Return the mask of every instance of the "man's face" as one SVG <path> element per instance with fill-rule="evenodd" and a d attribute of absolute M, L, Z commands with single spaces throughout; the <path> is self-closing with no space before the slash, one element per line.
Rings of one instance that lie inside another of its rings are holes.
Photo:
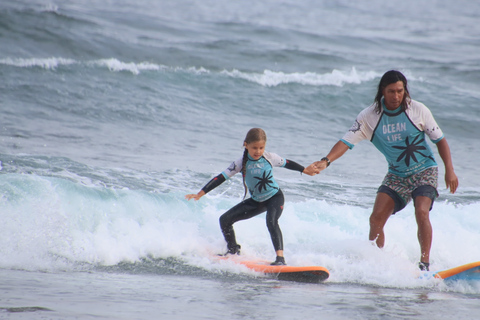
<path fill-rule="evenodd" d="M 404 97 L 405 92 L 403 83 L 402 81 L 398 81 L 398 82 L 390 84 L 383 89 L 383 93 L 385 105 L 388 110 L 394 110 L 398 108 L 402 102 Z"/>

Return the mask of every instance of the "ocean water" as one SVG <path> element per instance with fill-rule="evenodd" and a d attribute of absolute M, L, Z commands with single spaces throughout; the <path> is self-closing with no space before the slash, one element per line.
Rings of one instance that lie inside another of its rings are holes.
<path fill-rule="evenodd" d="M 430 215 L 434 230 L 430 269 L 439 270 L 480 260 L 480 172 L 477 168 L 480 86 L 480 4 L 476 1 L 347 1 L 279 0 L 253 1 L 125 0 L 109 1 L 69 0 L 64 1 L 20 0 L 0 2 L 0 216 L 0 319 L 354 319 L 472 319 L 479 316 L 480 284 L 417 279 L 419 252 L 412 204 L 387 221 L 385 249 L 379 250 L 368 241 L 368 221 L 376 191 L 388 168 L 384 157 L 368 142 L 362 142 L 315 178 L 279 168 L 274 173 L 287 199 L 280 223 L 284 236 L 286 261 L 291 265 L 320 265 L 330 269 L 330 278 L 320 285 L 279 281 L 260 275 L 233 264 L 212 261 L 211 256 L 226 249 L 218 224 L 219 216 L 243 198 L 242 178 L 236 176 L 197 202 L 184 200 L 185 193 L 194 193 L 242 154 L 242 141 L 251 127 L 263 127 L 268 135 L 267 149 L 305 165 L 322 158 L 348 129 L 358 113 L 372 102 L 381 76 L 387 70 L 398 69 L 408 76 L 411 96 L 429 106 L 449 142 L 460 187 L 454 196 L 445 188 L 443 163 L 436 153 L 440 174 L 439 196 Z M 274 254 L 263 215 L 234 225 L 243 255 L 274 260 Z"/>

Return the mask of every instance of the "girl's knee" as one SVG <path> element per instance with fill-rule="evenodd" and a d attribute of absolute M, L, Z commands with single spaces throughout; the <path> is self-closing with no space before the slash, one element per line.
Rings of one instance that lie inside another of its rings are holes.
<path fill-rule="evenodd" d="M 223 228 L 231 224 L 229 219 L 224 215 L 222 215 L 221 217 L 220 215 L 219 222 L 221 227 Z"/>

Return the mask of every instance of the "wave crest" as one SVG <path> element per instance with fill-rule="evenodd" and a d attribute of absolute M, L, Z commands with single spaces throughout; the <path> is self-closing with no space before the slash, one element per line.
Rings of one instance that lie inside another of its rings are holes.
<path fill-rule="evenodd" d="M 351 71 L 342 71 L 334 69 L 331 73 L 321 74 L 312 72 L 300 73 L 291 73 L 277 72 L 266 70 L 260 74 L 249 74 L 237 70 L 229 71 L 223 71 L 223 73 L 229 76 L 257 83 L 263 86 L 270 87 L 286 84 L 297 83 L 297 84 L 317 86 L 326 85 L 342 86 L 348 83 L 353 83 L 358 84 L 365 81 L 369 81 L 381 75 L 373 71 L 361 72 L 357 72 L 356 68 L 352 67 Z"/>
<path fill-rule="evenodd" d="M 220 71 L 220 74 L 233 78 L 246 80 L 267 87 L 273 87 L 285 84 L 296 84 L 316 86 L 332 85 L 333 86 L 341 86 L 352 83 L 357 84 L 374 79 L 382 75 L 373 71 L 358 72 L 354 66 L 350 70 L 344 71 L 333 69 L 331 72 L 322 74 L 311 72 L 299 73 L 301 72 L 288 73 L 277 71 L 266 70 L 262 73 L 250 73 L 234 69 L 230 71 L 226 70 Z M 190 73 L 195 75 L 212 74 L 213 72 L 202 67 L 173 67 L 147 62 L 124 62 L 114 58 L 86 61 L 87 62 L 77 61 L 72 59 L 51 57 L 52 58 L 32 58 L 28 59 L 20 58 L 10 58 L 0 59 L 0 64 L 26 68 L 35 67 L 39 67 L 45 69 L 54 70 L 60 66 L 79 64 L 83 64 L 89 66 L 106 67 L 109 71 L 116 72 L 129 72 L 137 76 L 144 71 L 165 71 Z"/>
<path fill-rule="evenodd" d="M 76 61 L 71 59 L 65 58 L 58 58 L 53 57 L 49 58 L 31 58 L 27 59 L 23 58 L 13 58 L 15 59 L 10 58 L 0 59 L 0 64 L 8 65 L 18 67 L 39 67 L 45 69 L 50 69 L 54 70 L 61 65 L 69 65 L 77 63 Z"/>

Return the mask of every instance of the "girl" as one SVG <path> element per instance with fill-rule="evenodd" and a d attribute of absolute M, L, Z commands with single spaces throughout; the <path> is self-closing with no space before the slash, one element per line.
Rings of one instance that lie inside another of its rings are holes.
<path fill-rule="evenodd" d="M 245 150 L 242 157 L 232 163 L 227 169 L 207 183 L 197 194 L 189 194 L 184 197 L 188 200 L 192 199 L 198 200 L 207 193 L 212 190 L 237 173 L 242 172 L 245 191 L 244 200 L 248 189 L 252 197 L 245 200 L 229 210 L 220 217 L 221 230 L 226 241 L 228 250 L 225 254 L 239 254 L 241 246 L 237 244 L 233 227 L 234 222 L 251 218 L 267 211 L 266 218 L 267 225 L 276 254 L 276 260 L 271 265 L 286 265 L 283 253 L 283 238 L 278 222 L 283 210 L 284 200 L 283 194 L 273 177 L 273 167 L 283 167 L 314 176 L 316 172 L 312 166 L 306 168 L 290 160 L 284 159 L 276 154 L 264 151 L 267 139 L 264 130 L 257 127 L 249 130 L 244 141 Z"/>

